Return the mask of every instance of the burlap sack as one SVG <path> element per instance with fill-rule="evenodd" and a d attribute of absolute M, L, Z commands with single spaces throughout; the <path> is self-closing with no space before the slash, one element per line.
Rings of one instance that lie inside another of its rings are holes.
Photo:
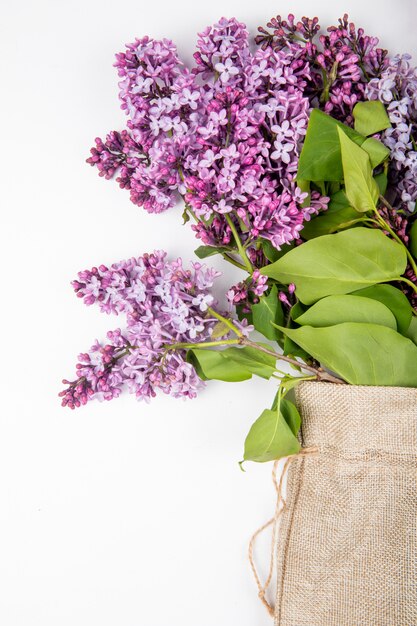
<path fill-rule="evenodd" d="M 275 626 L 417 626 L 417 389 L 366 387 L 307 382 L 298 387 L 295 398 L 303 420 L 301 436 L 303 447 L 319 447 L 318 455 L 294 459 L 289 468 L 287 488 L 287 504 L 282 514 L 276 553 L 278 579 L 275 615 Z"/>

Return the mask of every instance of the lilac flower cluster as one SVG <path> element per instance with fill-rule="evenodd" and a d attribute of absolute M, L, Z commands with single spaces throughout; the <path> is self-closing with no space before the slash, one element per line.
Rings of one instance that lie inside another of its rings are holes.
<path fill-rule="evenodd" d="M 155 395 L 158 389 L 175 397 L 194 397 L 203 384 L 192 365 L 185 360 L 186 351 L 180 348 L 183 343 L 199 343 L 209 339 L 217 319 L 212 316 L 209 307 L 215 303 L 211 291 L 217 272 L 196 262 L 189 270 L 184 269 L 180 259 L 169 263 L 166 259 L 166 252 L 157 252 L 114 264 L 109 268 L 104 266 L 81 272 L 72 284 L 78 296 L 88 305 L 97 303 L 103 312 L 126 315 L 127 325 L 123 332 L 119 329 L 108 333 L 106 344 L 96 342 L 88 353 L 79 355 L 76 379 L 72 381 L 63 380 L 67 387 L 61 394 L 63 405 L 75 408 L 94 398 L 109 400 L 118 396 L 125 387 L 138 398 L 148 400 Z"/>
<path fill-rule="evenodd" d="M 250 306 L 258 302 L 260 297 L 268 290 L 268 277 L 264 275 L 260 274 L 259 270 L 255 270 L 249 278 L 245 281 L 240 282 L 236 285 L 230 288 L 227 293 L 227 297 L 229 301 L 233 306 L 242 308 L 242 312 L 247 313 L 251 312 Z"/>
<path fill-rule="evenodd" d="M 347 124 L 353 123 L 352 110 L 356 103 L 365 99 L 365 89 L 369 80 L 380 75 L 387 64 L 386 51 L 377 47 L 379 39 L 365 35 L 363 29 L 356 29 L 354 24 L 350 23 L 346 14 L 339 21 L 338 25 L 329 27 L 328 34 L 319 35 L 316 41 L 320 28 L 317 17 L 312 19 L 304 17 L 296 23 L 294 15 L 290 14 L 286 20 L 278 16 L 270 20 L 267 26 L 272 32 L 260 27 L 256 42 L 266 49 L 284 50 L 289 58 L 295 58 L 308 64 L 309 70 L 305 92 L 309 97 L 312 106 L 322 108 L 328 113 Z"/>
<path fill-rule="evenodd" d="M 118 55 L 116 64 L 121 80 L 119 84 L 122 107 L 128 116 L 128 131 L 110 133 L 104 142 L 98 138 L 89 160 L 106 179 L 117 173 L 118 184 L 130 190 L 131 200 L 151 212 L 161 212 L 171 207 L 182 197 L 186 204 L 186 211 L 194 218 L 196 235 L 207 245 L 237 247 L 236 236 L 249 252 L 259 238 L 269 239 L 276 248 L 298 238 L 304 221 L 327 206 L 327 200 L 314 191 L 308 206 L 295 181 L 299 152 L 307 127 L 310 103 L 304 92 L 313 79 L 310 60 L 300 52 L 292 54 L 270 47 L 250 52 L 247 28 L 236 20 L 224 18 L 199 35 L 194 67 L 190 70 L 182 63 L 172 42 L 167 40 L 155 41 L 146 37 L 127 46 L 126 52 Z"/>
<path fill-rule="evenodd" d="M 366 96 L 371 100 L 378 99 L 385 104 L 392 126 L 383 133 L 381 139 L 391 151 L 389 177 L 390 189 L 396 193 L 393 202 L 397 209 L 404 211 L 408 214 L 415 212 L 417 195 L 417 68 L 410 66 L 410 55 L 405 54 L 392 59 L 379 78 L 372 79 L 366 89 Z"/>

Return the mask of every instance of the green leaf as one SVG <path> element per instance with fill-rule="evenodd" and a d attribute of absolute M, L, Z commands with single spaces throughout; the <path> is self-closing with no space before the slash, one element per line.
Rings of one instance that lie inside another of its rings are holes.
<path fill-rule="evenodd" d="M 409 235 L 410 237 L 410 250 L 413 256 L 417 259 L 417 220 L 415 221 L 414 221 L 411 227 Z"/>
<path fill-rule="evenodd" d="M 280 258 L 295 246 L 293 243 L 289 244 L 285 244 L 281 246 L 281 250 L 279 250 L 273 246 L 272 242 L 266 239 L 262 239 L 262 248 L 263 252 L 266 257 L 270 262 L 274 262 Z"/>
<path fill-rule="evenodd" d="M 301 235 L 303 239 L 307 240 L 337 231 L 352 226 L 352 222 L 363 217 L 361 214 L 351 207 L 344 191 L 341 190 L 332 196 L 329 204 L 327 210 L 317 216 L 312 218 L 309 222 L 305 222 Z"/>
<path fill-rule="evenodd" d="M 263 378 L 268 379 L 276 372 L 276 357 L 262 352 L 252 347 L 248 346 L 243 348 L 228 348 L 221 353 L 229 362 L 234 362 L 244 369 Z M 270 349 L 270 346 L 260 343 L 256 344 L 258 345 Z"/>
<path fill-rule="evenodd" d="M 401 334 L 406 334 L 407 329 L 409 328 L 412 317 L 412 308 L 405 294 L 397 288 L 391 285 L 382 284 L 380 285 L 376 285 L 354 292 L 350 295 L 357 297 L 358 296 L 373 299 L 382 303 L 391 310 L 396 319 L 398 330 Z"/>
<path fill-rule="evenodd" d="M 346 195 L 352 207 L 360 212 L 374 211 L 376 204 L 379 197 L 379 189 L 373 178 L 373 174 L 368 154 L 346 136 L 347 135 L 338 127 L 339 137 L 341 148 L 342 161 Z"/>
<path fill-rule="evenodd" d="M 377 184 L 381 195 L 385 195 L 386 189 L 387 191 L 388 180 L 387 173 L 385 172 L 381 172 L 381 173 L 377 175 L 374 177 L 375 181 Z"/>
<path fill-rule="evenodd" d="M 270 340 L 277 340 L 281 334 L 271 323 L 272 322 L 278 325 L 282 324 L 284 319 L 281 304 L 278 298 L 278 291 L 276 286 L 274 285 L 271 289 L 269 294 L 261 296 L 259 302 L 251 307 L 253 319 L 253 324 L 257 330 Z"/>
<path fill-rule="evenodd" d="M 257 420 L 253 424 L 245 440 L 244 453 L 244 461 L 267 462 L 298 453 L 300 449 L 300 444 L 286 420 L 280 411 L 265 409 Z"/>
<path fill-rule="evenodd" d="M 287 335 L 308 352 L 325 367 L 334 372 L 350 384 L 363 385 L 417 387 L 417 347 L 411 340 L 404 337 L 397 332 L 383 326 L 372 324 L 348 322 L 326 328 L 314 328 L 310 326 L 301 327 L 297 329 L 282 329 Z"/>
<path fill-rule="evenodd" d="M 203 380 L 214 379 L 230 382 L 238 382 L 250 379 L 253 373 L 247 368 L 235 361 L 231 361 L 225 357 L 225 351 L 219 351 L 201 348 L 203 349 L 197 349 L 189 350 L 187 356 L 187 360 L 193 364 L 196 368 L 197 373 Z"/>
<path fill-rule="evenodd" d="M 297 181 L 313 181 L 317 183 L 324 181 L 335 181 L 339 182 L 343 180 L 343 172 L 338 129 L 344 132 L 348 137 L 369 154 L 371 164 L 373 168 L 387 159 L 389 151 L 382 143 L 373 138 L 366 137 L 328 115 L 317 109 L 313 109 L 310 118 L 306 136 L 300 156 L 297 175 Z"/>
<path fill-rule="evenodd" d="M 329 211 L 335 213 L 343 209 L 352 208 L 346 195 L 345 191 L 342 189 L 330 196 L 330 201 L 327 210 L 325 211 L 326 215 Z"/>
<path fill-rule="evenodd" d="M 341 192 L 341 183 L 339 182 L 333 181 L 328 183 L 328 192 L 330 196 L 335 196 L 340 190 Z"/>
<path fill-rule="evenodd" d="M 190 217 L 188 211 L 187 212 L 187 207 L 185 207 L 183 212 L 182 215 L 183 221 L 183 225 L 185 225 L 189 220 L 190 222 Z"/>
<path fill-rule="evenodd" d="M 357 103 L 353 109 L 354 127 L 357 132 L 365 136 L 373 135 L 390 127 L 391 124 L 384 105 L 378 100 Z"/>
<path fill-rule="evenodd" d="M 328 115 L 317 109 L 313 109 L 311 113 L 306 136 L 299 160 L 297 176 L 297 179 L 317 182 L 324 181 L 341 181 L 343 178 L 343 172 L 341 160 L 340 144 L 338 136 L 338 128 L 340 128 L 353 140 L 360 144 L 364 141 L 365 138 L 352 129 L 344 125 Z"/>
<path fill-rule="evenodd" d="M 359 145 L 361 148 L 368 153 L 371 165 L 373 169 L 382 163 L 388 158 L 390 154 L 390 150 L 381 142 L 373 138 L 369 138 Z"/>
<path fill-rule="evenodd" d="M 294 320 L 298 317 L 299 317 L 305 312 L 305 308 L 301 303 L 297 301 L 292 307 L 290 310 L 290 316 L 292 320 Z"/>
<path fill-rule="evenodd" d="M 217 254 L 222 254 L 226 252 L 230 252 L 230 249 L 226 247 L 201 246 L 200 246 L 194 251 L 194 252 L 199 259 L 203 259 Z"/>
<path fill-rule="evenodd" d="M 301 417 L 295 405 L 290 401 L 282 397 L 280 405 L 280 410 L 286 422 L 295 436 L 297 436 L 301 425 Z"/>
<path fill-rule="evenodd" d="M 284 284 L 295 283 L 298 297 L 304 304 L 311 304 L 328 295 L 344 294 L 379 283 L 396 279 L 404 273 L 408 261 L 403 247 L 390 239 L 377 229 L 359 227 L 337 233 L 316 238 L 296 247 L 274 263 L 261 269 L 262 273 Z"/>
<path fill-rule="evenodd" d="M 397 323 L 395 317 L 389 308 L 379 301 L 367 298 L 358 299 L 355 295 L 336 295 L 325 297 L 317 302 L 294 321 L 301 326 L 327 327 L 346 322 L 359 322 L 383 325 L 397 331 Z"/>
<path fill-rule="evenodd" d="M 405 336 L 411 340 L 415 344 L 417 344 L 417 317 L 413 316 L 411 320 L 410 324 L 406 332 L 405 331 Z"/>
<path fill-rule="evenodd" d="M 284 355 L 294 357 L 298 357 L 306 362 L 311 359 L 311 355 L 310 355 L 298 345 L 295 342 L 291 340 L 289 336 L 285 336 L 283 350 Z M 296 366 L 291 366 L 295 369 L 298 369 L 298 372 L 302 370 Z"/>

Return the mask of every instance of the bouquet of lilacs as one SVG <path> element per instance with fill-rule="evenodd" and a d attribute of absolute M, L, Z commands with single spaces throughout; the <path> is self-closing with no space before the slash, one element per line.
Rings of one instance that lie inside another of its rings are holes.
<path fill-rule="evenodd" d="M 194 251 L 199 260 L 185 267 L 181 259 L 169 261 L 166 252 L 156 251 L 129 260 L 80 272 L 72 287 L 88 306 L 96 303 L 105 313 L 125 316 L 126 326 L 109 332 L 106 339 L 79 356 L 76 376 L 61 393 L 62 404 L 74 409 L 94 398 L 112 400 L 126 388 L 139 399 L 149 400 L 160 390 L 177 398 L 194 398 L 210 378 L 235 383 L 255 376 L 278 379 L 280 385 L 272 403 L 253 424 L 245 443 L 244 460 L 267 461 L 299 452 L 300 414 L 286 395 L 302 379 L 344 384 L 417 387 L 417 221 L 417 74 L 407 55 L 392 57 L 378 46 L 378 39 L 366 35 L 344 17 L 322 35 L 317 18 L 297 20 L 291 15 L 285 20 L 277 16 L 251 41 L 246 27 L 235 19 L 223 19 L 199 34 L 192 69 L 180 60 L 175 45 L 169 40 L 138 39 L 116 57 L 121 105 L 127 116 L 127 129 L 109 132 L 105 140 L 97 139 L 88 160 L 107 179 L 115 177 L 121 188 L 129 190 L 132 202 L 155 214 L 181 206 L 184 223 L 189 222 L 201 245 Z M 228 308 L 224 311 L 212 294 L 218 273 L 199 261 L 217 253 L 245 275 L 227 292 Z M 254 329 L 265 339 L 252 338 Z M 291 365 L 282 372 L 279 362 Z"/>

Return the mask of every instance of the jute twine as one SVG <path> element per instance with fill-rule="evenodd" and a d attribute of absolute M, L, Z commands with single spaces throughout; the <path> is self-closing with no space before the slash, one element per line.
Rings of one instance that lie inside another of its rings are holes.
<path fill-rule="evenodd" d="M 258 596 L 270 615 L 274 618 L 275 612 L 275 607 L 266 599 L 266 594 L 271 583 L 273 575 L 275 562 L 275 550 L 278 524 L 281 516 L 286 506 L 286 502 L 282 495 L 284 483 L 289 467 L 294 460 L 318 454 L 318 447 L 307 447 L 300 450 L 300 452 L 287 458 L 283 467 L 279 481 L 278 482 L 277 473 L 279 461 L 274 462 L 272 470 L 272 480 L 276 493 L 276 504 L 274 516 L 254 532 L 249 543 L 248 556 L 250 564 L 258 589 Z M 255 564 L 254 553 L 254 549 L 257 537 L 270 527 L 272 525 L 271 546 L 270 561 L 268 574 L 264 585 L 262 583 Z"/>

